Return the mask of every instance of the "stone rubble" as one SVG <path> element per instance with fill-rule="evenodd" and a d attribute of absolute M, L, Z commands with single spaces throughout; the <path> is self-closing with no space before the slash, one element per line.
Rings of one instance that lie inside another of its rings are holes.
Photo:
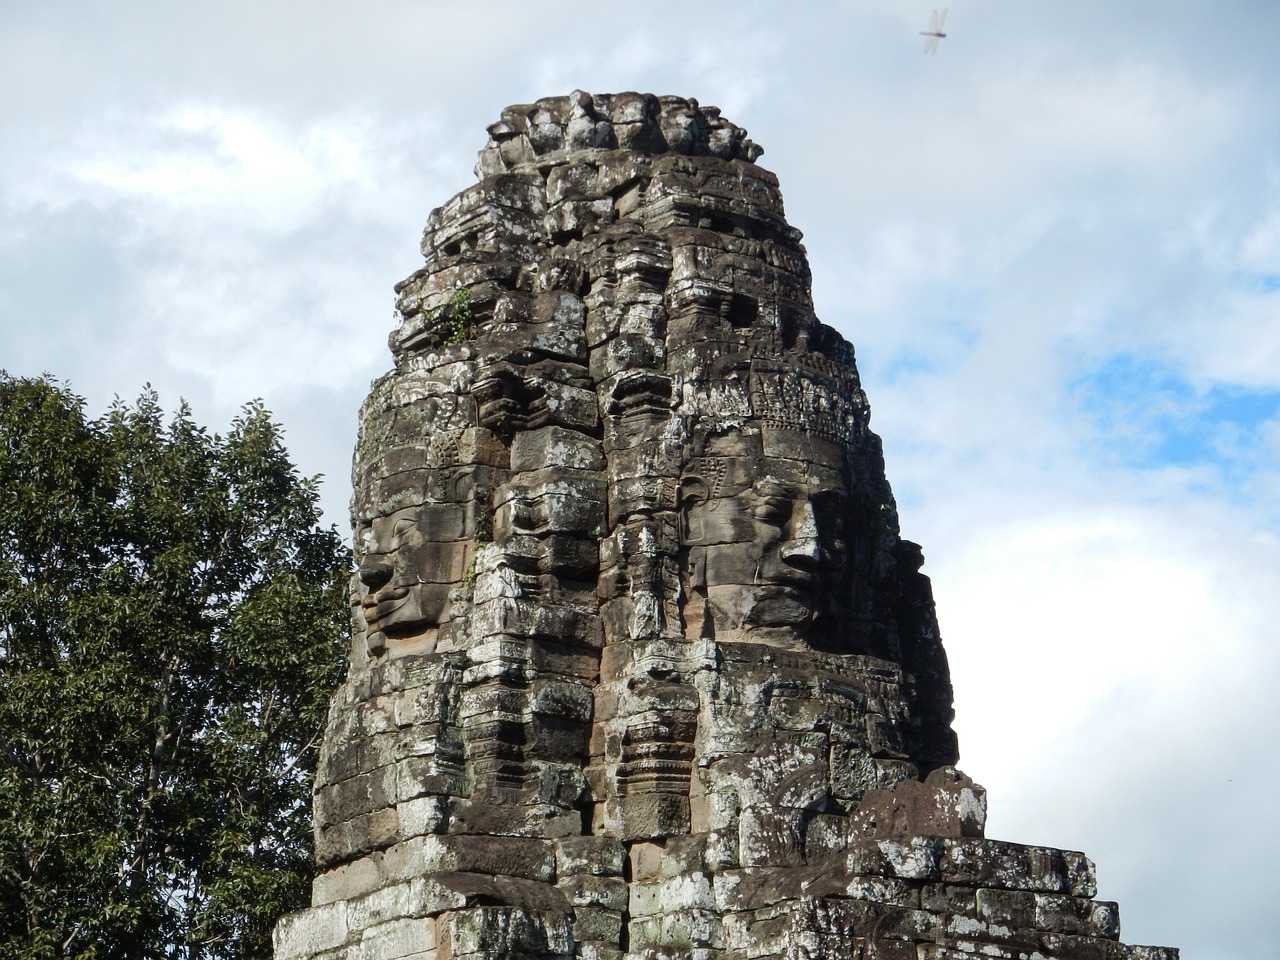
<path fill-rule="evenodd" d="M 316 877 L 312 907 L 279 921 L 276 960 L 820 960 L 825 959 L 1173 960 L 1177 950 L 1120 944 L 1117 905 L 1095 900 L 1094 865 L 1080 853 L 984 839 L 985 791 L 957 769 L 951 686 L 920 547 L 899 538 L 897 514 L 849 343 L 815 317 L 802 235 L 785 221 L 777 178 L 754 163 L 762 151 L 716 109 L 673 96 L 572 94 L 505 109 L 478 158 L 478 182 L 431 213 L 421 242 L 426 264 L 397 287 L 400 323 L 389 339 L 396 367 L 376 383 L 361 412 L 352 508 L 357 556 L 350 677 L 334 698 L 315 790 Z"/>

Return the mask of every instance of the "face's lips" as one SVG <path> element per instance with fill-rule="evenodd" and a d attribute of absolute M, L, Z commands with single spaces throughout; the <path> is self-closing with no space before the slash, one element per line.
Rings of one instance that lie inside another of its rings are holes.
<path fill-rule="evenodd" d="M 377 623 L 391 614 L 403 604 L 409 593 L 409 585 L 392 585 L 370 594 L 363 599 L 362 604 L 366 621 L 371 628 Z"/>
<path fill-rule="evenodd" d="M 798 568 L 788 564 L 784 564 L 781 569 L 775 570 L 765 579 L 757 584 L 765 588 L 774 587 L 782 591 L 810 594 L 818 588 L 821 579 L 815 572 Z"/>

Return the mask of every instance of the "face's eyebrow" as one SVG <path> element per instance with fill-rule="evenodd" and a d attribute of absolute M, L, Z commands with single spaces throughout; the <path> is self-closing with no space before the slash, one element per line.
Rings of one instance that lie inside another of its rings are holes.
<path fill-rule="evenodd" d="M 779 497 L 798 500 L 807 498 L 810 494 L 809 489 L 802 481 L 782 479 L 774 477 L 765 477 L 755 483 L 751 489 L 758 496 L 774 498 Z"/>

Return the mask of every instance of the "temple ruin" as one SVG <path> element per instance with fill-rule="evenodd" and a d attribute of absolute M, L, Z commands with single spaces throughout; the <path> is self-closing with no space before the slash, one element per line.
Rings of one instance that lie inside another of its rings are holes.
<path fill-rule="evenodd" d="M 958 770 L 950 681 L 920 547 L 900 538 L 898 517 L 849 342 L 815 317 L 802 235 L 785 220 L 777 178 L 755 164 L 761 150 L 714 108 L 676 97 L 575 94 L 504 110 L 478 160 L 478 182 L 431 213 L 421 242 L 426 264 L 397 287 L 400 323 L 389 339 L 395 368 L 375 383 L 361 411 L 352 510 L 357 557 L 350 676 L 333 701 L 315 792 L 316 877 L 311 908 L 281 919 L 276 931 L 276 960 L 848 960 L 852 959 L 1175 960 L 1176 949 L 1121 944 L 1117 904 L 1095 900 L 1094 866 L 1083 853 L 984 839 L 985 791 Z"/>

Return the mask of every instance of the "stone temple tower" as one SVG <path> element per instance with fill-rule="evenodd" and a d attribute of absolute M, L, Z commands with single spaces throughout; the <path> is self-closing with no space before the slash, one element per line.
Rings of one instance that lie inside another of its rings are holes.
<path fill-rule="evenodd" d="M 426 264 L 397 287 L 400 323 L 389 339 L 395 368 L 376 383 L 361 412 L 352 512 L 357 555 L 350 676 L 334 698 L 315 793 L 317 875 L 311 907 L 279 922 L 276 960 L 763 960 L 953 960 L 975 956 L 1027 960 L 1169 960 L 1177 950 L 1120 944 L 1117 905 L 1095 901 L 1094 865 L 1081 853 L 984 839 L 985 792 L 957 770 L 950 680 L 919 547 L 903 540 L 850 344 L 815 316 L 801 234 L 786 222 L 776 177 L 754 163 L 762 151 L 715 109 L 685 98 L 575 93 L 505 110 L 478 159 L 479 182 L 431 213 L 421 245 Z"/>

